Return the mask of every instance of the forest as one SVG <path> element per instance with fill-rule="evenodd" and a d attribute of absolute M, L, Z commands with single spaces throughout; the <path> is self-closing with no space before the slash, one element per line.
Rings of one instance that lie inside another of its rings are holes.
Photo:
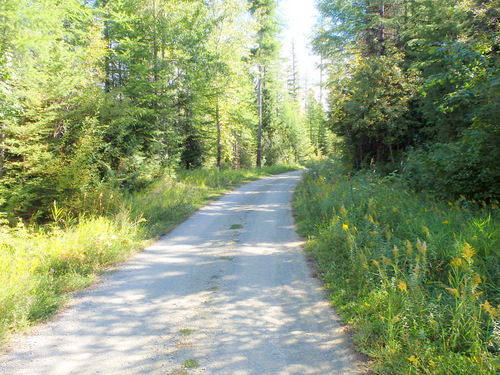
<path fill-rule="evenodd" d="M 19 218 L 33 222 L 46 220 L 54 201 L 76 215 L 85 210 L 88 197 L 115 190 L 133 190 L 145 187 L 168 170 L 202 168 L 239 168 L 294 162 L 320 150 L 319 126 L 322 116 L 316 100 L 299 87 L 299 77 L 291 73 L 291 63 L 280 59 L 280 21 L 276 1 L 211 0 L 179 1 L 156 0 L 86 1 L 72 0 L 63 2 L 56 0 L 25 1 L 5 0 L 0 6 L 1 29 L 0 48 L 0 212 L 11 224 Z M 312 121 L 316 128 L 306 128 L 304 110 L 306 98 L 309 115 L 318 119 Z"/>
<path fill-rule="evenodd" d="M 3 1 L 1 6 L 2 34 L 0 41 L 0 211 L 7 221 L 45 219 L 55 199 L 76 214 L 84 209 L 85 196 L 118 189 L 134 190 L 148 185 L 168 169 L 185 168 L 240 168 L 293 162 L 338 151 L 355 170 L 373 167 L 383 174 L 400 173 L 416 191 L 431 191 L 436 197 L 488 201 L 500 195 L 500 155 L 499 6 L 498 1 L 446 0 L 363 1 L 327 0 L 316 3 L 321 15 L 313 35 L 313 46 L 322 61 L 321 97 L 303 85 L 294 62 L 282 60 L 280 38 L 281 22 L 275 0 L 181 1 L 151 0 L 93 1 Z"/>

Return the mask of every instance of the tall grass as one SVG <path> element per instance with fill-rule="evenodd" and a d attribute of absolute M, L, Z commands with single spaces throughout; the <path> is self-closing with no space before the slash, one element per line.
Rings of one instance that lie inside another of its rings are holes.
<path fill-rule="evenodd" d="M 500 217 L 497 201 L 488 206 L 471 202 L 439 202 L 406 190 L 396 177 L 380 178 L 370 173 L 347 174 L 338 163 L 315 166 L 304 177 L 297 190 L 294 203 L 300 232 L 309 238 L 308 250 L 317 262 L 334 304 L 346 321 L 352 324 L 356 333 L 355 339 L 362 351 L 374 358 L 374 370 L 380 374 L 496 374 L 500 369 Z"/>
<path fill-rule="evenodd" d="M 52 212 L 53 222 L 45 225 L 27 225 L 21 221 L 14 228 L 5 223 L 0 226 L 0 342 L 6 341 L 11 333 L 22 330 L 49 317 L 63 305 L 73 292 L 92 284 L 105 269 L 125 259 L 142 248 L 148 243 L 170 230 L 207 202 L 234 187 L 263 176 L 294 170 L 297 166 L 234 171 L 230 170 L 221 172 L 212 170 L 180 171 L 176 175 L 168 174 L 145 190 L 128 194 L 107 189 L 82 196 L 80 213 L 69 212 L 55 202 Z"/>

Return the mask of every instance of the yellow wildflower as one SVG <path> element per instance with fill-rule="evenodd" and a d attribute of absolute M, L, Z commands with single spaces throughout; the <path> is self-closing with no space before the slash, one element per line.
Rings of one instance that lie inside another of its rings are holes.
<path fill-rule="evenodd" d="M 499 310 L 495 309 L 488 301 L 486 301 L 482 304 L 479 306 L 491 316 L 494 317 L 499 317 L 500 315 Z"/>
<path fill-rule="evenodd" d="M 397 314 L 397 315 L 393 317 L 392 322 L 392 324 L 395 324 L 400 320 L 401 314 Z"/>
<path fill-rule="evenodd" d="M 453 259 L 450 263 L 452 267 L 460 267 L 464 265 L 464 263 L 463 259 L 459 258 L 454 258 L 456 259 Z"/>
<path fill-rule="evenodd" d="M 407 249 L 407 254 L 410 255 L 411 255 L 413 251 L 413 247 L 410 241 L 408 239 L 406 243 Z"/>
<path fill-rule="evenodd" d="M 425 241 L 420 241 L 420 239 L 417 239 L 417 247 L 420 253 L 424 254 L 425 255 L 427 250 L 427 246 Z"/>
<path fill-rule="evenodd" d="M 407 358 L 411 363 L 415 365 L 416 363 L 417 365 L 418 359 L 416 356 L 413 355 Z"/>
<path fill-rule="evenodd" d="M 343 230 L 347 231 L 349 228 L 348 224 L 345 223 L 343 224 L 342 225 Z"/>
<path fill-rule="evenodd" d="M 455 297 L 459 297 L 460 295 L 458 290 L 454 288 L 446 288 L 446 290 L 450 291 Z"/>
<path fill-rule="evenodd" d="M 388 258 L 383 255 L 382 256 L 382 263 L 385 265 L 392 265 L 392 261 Z"/>
<path fill-rule="evenodd" d="M 474 286 L 477 286 L 482 283 L 482 281 L 481 277 L 478 273 L 474 273 L 473 278 L 473 282 Z"/>
<path fill-rule="evenodd" d="M 466 243 L 462 249 L 462 257 L 468 261 L 469 263 L 473 263 L 472 257 L 474 256 L 475 252 L 471 245 L 467 243 Z"/>
<path fill-rule="evenodd" d="M 399 280 L 398 283 L 398 288 L 402 291 L 406 292 L 407 290 L 407 285 L 405 281 L 401 280 Z"/>

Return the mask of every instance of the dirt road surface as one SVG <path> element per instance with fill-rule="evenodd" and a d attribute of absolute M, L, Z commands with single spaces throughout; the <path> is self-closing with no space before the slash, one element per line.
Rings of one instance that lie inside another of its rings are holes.
<path fill-rule="evenodd" d="M 227 374 L 243 375 L 282 374 L 361 374 L 337 317 L 333 314 L 317 281 L 312 278 L 301 248 L 302 243 L 294 228 L 289 202 L 301 172 L 293 172 L 258 180 L 236 190 L 202 209 L 170 233 L 107 276 L 103 282 L 77 296 L 70 305 L 51 322 L 41 326 L 31 334 L 16 340 L 10 351 L 0 359 L 0 374 L 39 374 L 48 375 L 71 374 Z"/>

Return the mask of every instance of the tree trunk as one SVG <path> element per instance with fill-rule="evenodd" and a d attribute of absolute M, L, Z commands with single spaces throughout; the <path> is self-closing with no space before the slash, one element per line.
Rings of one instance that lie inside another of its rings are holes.
<path fill-rule="evenodd" d="M 220 112 L 219 109 L 219 101 L 217 97 L 216 108 L 216 115 L 217 135 L 217 166 L 220 170 L 222 166 L 221 159 L 222 161 L 222 159 L 221 132 Z"/>
<path fill-rule="evenodd" d="M 262 167 L 262 136 L 263 114 L 263 110 L 262 87 L 262 67 L 259 63 L 259 67 L 258 90 L 258 100 L 259 116 L 259 120 L 257 138 L 257 167 L 260 168 Z"/>
<path fill-rule="evenodd" d="M 377 38 L 379 46 L 379 51 L 380 55 L 384 55 L 385 53 L 385 26 L 383 20 L 385 17 L 385 7 L 384 3 L 382 3 L 379 8 L 379 12 L 381 20 L 380 21 Z"/>

